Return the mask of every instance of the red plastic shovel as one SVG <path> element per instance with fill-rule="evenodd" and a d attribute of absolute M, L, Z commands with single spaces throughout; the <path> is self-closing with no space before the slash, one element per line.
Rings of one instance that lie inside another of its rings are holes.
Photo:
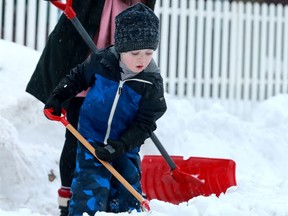
<path fill-rule="evenodd" d="M 97 51 L 97 47 L 95 45 L 93 41 L 77 17 L 75 12 L 72 6 L 73 0 L 66 0 L 66 3 L 62 2 L 59 0 L 46 0 L 44 1 L 49 1 L 64 13 L 66 17 L 70 20 L 78 32 L 81 36 L 92 51 L 95 52 Z"/>
<path fill-rule="evenodd" d="M 234 161 L 229 159 L 193 157 L 184 160 L 182 156 L 171 156 L 171 158 L 153 132 L 151 138 L 163 156 L 149 155 L 144 156 L 142 162 L 142 183 L 143 191 L 149 200 L 156 199 L 177 204 L 187 201 L 192 198 L 201 195 L 208 196 L 215 193 L 218 196 L 223 193 L 230 187 L 236 185 L 235 171 L 236 165 Z"/>

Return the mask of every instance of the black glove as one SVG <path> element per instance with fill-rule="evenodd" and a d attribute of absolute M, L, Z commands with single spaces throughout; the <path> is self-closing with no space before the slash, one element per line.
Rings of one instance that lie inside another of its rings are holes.
<path fill-rule="evenodd" d="M 49 97 L 44 107 L 44 109 L 51 109 L 52 107 L 53 111 L 52 114 L 57 116 L 61 116 L 62 102 L 62 101 L 57 95 L 53 95 Z"/>
<path fill-rule="evenodd" d="M 97 157 L 102 160 L 107 161 L 111 161 L 119 157 L 126 152 L 125 145 L 125 144 L 123 141 L 119 140 L 114 140 L 108 139 L 107 142 L 108 143 L 107 145 L 103 147 L 99 147 L 99 146 L 95 148 L 95 152 Z"/>

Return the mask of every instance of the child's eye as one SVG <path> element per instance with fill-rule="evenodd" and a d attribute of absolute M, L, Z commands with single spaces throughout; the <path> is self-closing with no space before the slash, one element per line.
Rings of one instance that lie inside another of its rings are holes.
<path fill-rule="evenodd" d="M 140 53 L 138 52 L 131 52 L 132 55 L 138 55 Z"/>
<path fill-rule="evenodd" d="M 149 56 L 153 54 L 153 52 L 147 52 L 147 53 L 145 54 Z"/>

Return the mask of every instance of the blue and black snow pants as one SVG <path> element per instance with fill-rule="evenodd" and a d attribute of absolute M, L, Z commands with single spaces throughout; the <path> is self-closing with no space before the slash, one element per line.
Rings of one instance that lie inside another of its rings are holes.
<path fill-rule="evenodd" d="M 76 165 L 74 176 L 71 187 L 72 195 L 69 206 L 69 215 L 74 216 L 81 216 L 85 212 L 93 216 L 97 211 L 114 212 L 114 213 L 125 212 L 135 209 L 140 212 L 140 202 L 115 178 L 112 175 L 83 145 L 78 142 Z M 141 184 L 140 180 L 141 176 L 140 166 L 141 160 L 138 152 L 132 153 L 131 152 L 125 154 L 114 161 L 111 164 L 134 188 L 137 192 L 142 193 Z"/>

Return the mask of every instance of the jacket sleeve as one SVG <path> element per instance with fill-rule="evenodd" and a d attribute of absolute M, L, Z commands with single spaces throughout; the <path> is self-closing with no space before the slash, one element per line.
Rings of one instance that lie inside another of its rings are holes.
<path fill-rule="evenodd" d="M 95 57 L 95 54 L 91 54 L 83 63 L 78 65 L 70 71 L 70 74 L 65 76 L 59 83 L 52 93 L 52 95 L 57 96 L 60 100 L 65 101 L 75 96 L 82 91 L 85 90 L 94 83 L 95 79 L 94 72 L 93 68 L 95 63 L 93 62 Z"/>
<path fill-rule="evenodd" d="M 126 150 L 128 151 L 134 149 L 135 147 L 139 147 L 143 144 L 146 139 L 150 137 L 152 132 L 157 129 L 156 122 L 165 112 L 167 108 L 165 99 L 164 94 L 163 81 L 156 83 L 152 88 L 147 91 L 142 98 L 140 104 L 139 109 L 133 122 L 122 135 L 120 139 L 126 144 Z"/>
<path fill-rule="evenodd" d="M 65 76 L 69 74 L 71 69 L 75 67 L 86 59 L 89 53 L 89 48 L 69 19 L 63 14 L 62 14 L 54 29 L 49 36 L 47 43 L 44 49 L 33 73 L 26 87 L 26 91 L 44 103 L 45 103 L 57 85 Z M 106 0 L 73 0 L 73 8 L 75 11 L 79 20 L 92 39 L 98 30 L 100 25 L 102 11 Z"/>

